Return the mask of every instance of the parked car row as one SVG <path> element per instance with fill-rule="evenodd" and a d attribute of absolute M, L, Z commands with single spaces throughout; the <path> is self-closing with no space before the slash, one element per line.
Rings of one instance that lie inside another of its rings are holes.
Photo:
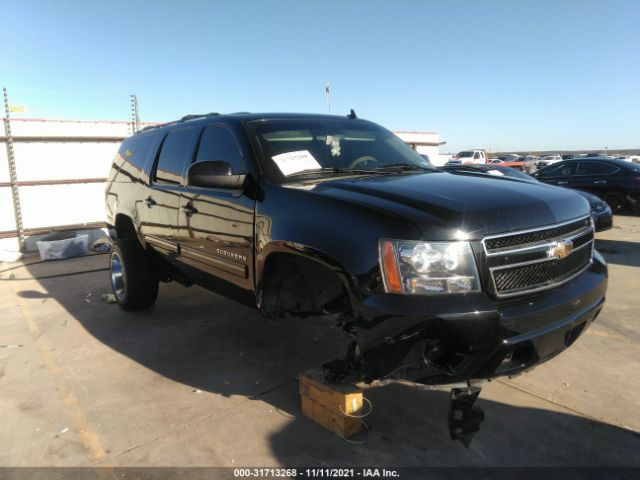
<path fill-rule="evenodd" d="M 640 164 L 640 155 L 632 155 L 612 156 L 599 153 L 565 154 L 564 155 L 556 154 L 548 155 L 541 157 L 533 155 L 508 154 L 495 157 L 488 157 L 487 151 L 482 149 L 461 151 L 444 165 L 492 164 L 510 167 L 531 174 L 538 170 L 558 163 L 565 160 L 591 160 L 596 159 L 618 160 L 630 163 Z"/>

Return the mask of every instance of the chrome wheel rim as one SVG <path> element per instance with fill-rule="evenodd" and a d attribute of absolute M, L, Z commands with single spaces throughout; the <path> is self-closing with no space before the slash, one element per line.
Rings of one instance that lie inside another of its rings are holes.
<path fill-rule="evenodd" d="M 121 257 L 117 252 L 113 252 L 111 256 L 111 278 L 112 288 L 115 295 L 118 301 L 122 301 L 124 297 L 125 287 L 125 279 Z"/>

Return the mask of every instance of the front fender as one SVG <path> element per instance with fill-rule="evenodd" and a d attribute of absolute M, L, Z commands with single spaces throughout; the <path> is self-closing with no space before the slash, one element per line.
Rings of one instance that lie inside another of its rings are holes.
<path fill-rule="evenodd" d="M 255 279 L 257 292 L 259 291 L 266 262 L 269 255 L 278 252 L 300 255 L 319 262 L 332 269 L 340 276 L 350 296 L 362 299 L 381 288 L 380 273 L 378 259 L 378 243 L 380 238 L 420 239 L 420 232 L 416 226 L 405 218 L 360 204 L 320 194 L 311 189 L 274 185 L 262 180 L 260 187 L 260 199 L 256 205 L 255 238 L 256 252 Z"/>

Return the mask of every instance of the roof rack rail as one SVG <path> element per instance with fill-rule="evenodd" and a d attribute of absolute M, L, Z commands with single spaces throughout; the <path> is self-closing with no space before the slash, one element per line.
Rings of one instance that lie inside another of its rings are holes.
<path fill-rule="evenodd" d="M 191 114 L 183 116 L 179 121 L 182 122 L 196 119 L 201 118 L 203 118 L 220 115 L 221 114 L 214 112 L 210 112 L 212 113 L 204 114 Z"/>
<path fill-rule="evenodd" d="M 216 116 L 221 114 L 214 112 L 206 114 L 190 114 L 184 116 L 178 120 L 154 125 L 147 126 L 140 130 L 138 133 L 175 124 L 181 122 L 185 122 L 191 120 Z"/>
<path fill-rule="evenodd" d="M 153 129 L 159 128 L 165 126 L 166 124 L 162 123 L 164 124 L 150 125 L 143 128 L 138 132 L 135 133 L 139 133 L 147 131 Z"/>

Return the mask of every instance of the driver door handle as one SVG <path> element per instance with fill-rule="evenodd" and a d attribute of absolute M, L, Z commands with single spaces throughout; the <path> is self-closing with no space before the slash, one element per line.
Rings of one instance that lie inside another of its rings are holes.
<path fill-rule="evenodd" d="M 568 181 L 558 181 L 557 184 L 559 185 L 563 185 L 568 184 Z"/>
<path fill-rule="evenodd" d="M 144 200 L 144 203 L 150 208 L 158 203 L 150 196 Z"/>
<path fill-rule="evenodd" d="M 592 183 L 597 184 L 605 184 L 608 182 L 605 180 L 598 180 L 600 181 L 595 181 Z"/>
<path fill-rule="evenodd" d="M 190 202 L 181 207 L 182 211 L 189 217 L 193 215 L 194 214 L 198 213 L 198 210 L 193 206 L 194 205 Z"/>

